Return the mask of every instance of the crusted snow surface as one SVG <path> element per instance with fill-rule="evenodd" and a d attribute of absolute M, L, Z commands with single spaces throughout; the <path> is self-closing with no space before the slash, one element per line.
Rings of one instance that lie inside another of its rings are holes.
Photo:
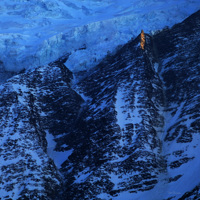
<path fill-rule="evenodd" d="M 125 2 L 113 0 L 94 1 L 88 0 L 84 1 L 72 0 L 67 1 L 61 0 L 35 0 L 31 1 L 25 0 L 21 1 L 3 0 L 0 3 L 0 48 L 1 46 L 0 60 L 3 61 L 3 65 L 7 70 L 16 71 L 26 68 L 45 64 L 58 58 L 67 52 L 72 53 L 65 65 L 74 71 L 83 70 L 93 66 L 101 60 L 109 51 L 113 51 L 117 46 L 125 43 L 133 37 L 135 37 L 143 28 L 147 32 L 164 28 L 166 26 L 170 26 L 182 20 L 200 8 L 199 0 L 171 0 L 167 1 L 153 0 L 149 1 L 145 0 L 128 0 Z"/>

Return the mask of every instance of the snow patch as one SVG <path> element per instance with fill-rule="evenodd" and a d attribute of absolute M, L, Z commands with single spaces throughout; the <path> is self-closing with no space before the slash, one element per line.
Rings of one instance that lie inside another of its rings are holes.
<path fill-rule="evenodd" d="M 46 139 L 48 144 L 47 149 L 47 153 L 49 156 L 49 157 L 53 159 L 55 164 L 58 167 L 56 168 L 61 168 L 61 166 L 64 161 L 68 159 L 68 157 L 72 154 L 73 150 L 73 149 L 67 151 L 61 152 L 55 150 L 56 144 L 57 143 L 53 140 L 55 139 L 54 136 L 47 131 L 46 132 Z"/>
<path fill-rule="evenodd" d="M 116 100 L 115 109 L 117 112 L 117 122 L 120 127 L 121 130 L 125 129 L 125 125 L 129 123 L 135 124 L 139 124 L 142 120 L 141 115 L 137 112 L 139 111 L 138 106 L 138 96 L 139 95 L 135 94 L 134 103 L 134 107 L 133 109 L 127 108 L 126 103 L 124 97 L 126 93 L 126 90 L 122 88 L 119 88 L 116 95 Z"/>
<path fill-rule="evenodd" d="M 79 174 L 75 177 L 76 181 L 75 179 L 74 183 L 78 183 L 79 184 L 83 182 L 85 182 L 85 180 L 92 174 L 92 170 L 91 172 L 89 167 L 87 167 L 87 168 L 83 170 L 84 171 L 77 173 Z"/>

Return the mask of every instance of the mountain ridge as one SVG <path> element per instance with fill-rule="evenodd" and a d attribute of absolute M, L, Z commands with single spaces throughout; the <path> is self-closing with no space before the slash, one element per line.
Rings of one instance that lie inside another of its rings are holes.
<path fill-rule="evenodd" d="M 199 65 L 200 61 L 199 52 L 199 40 L 197 36 L 200 31 L 200 25 L 199 21 L 200 11 L 198 11 L 183 22 L 153 35 L 151 39 L 147 39 L 144 52 L 139 46 L 139 36 L 126 44 L 113 55 L 108 55 L 100 64 L 93 68 L 89 72 L 73 73 L 64 65 L 69 56 L 68 54 L 62 58 L 45 66 L 41 66 L 16 75 L 0 86 L 1 93 L 0 100 L 1 118 L 0 135 L 1 184 L 0 186 L 1 198 L 6 200 L 11 199 L 61 199 L 65 200 L 88 199 L 117 199 L 138 199 L 159 200 L 200 198 L 198 172 L 200 161 L 198 157 L 200 149 L 199 124 Z"/>

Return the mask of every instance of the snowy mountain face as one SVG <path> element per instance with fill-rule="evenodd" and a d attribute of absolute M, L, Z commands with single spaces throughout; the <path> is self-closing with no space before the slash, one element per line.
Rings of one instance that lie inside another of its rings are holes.
<path fill-rule="evenodd" d="M 40 199 L 49 200 L 77 200 L 84 199 L 107 200 L 141 200 L 187 200 L 200 198 L 200 176 L 199 172 L 200 164 L 200 111 L 200 54 L 200 10 L 181 23 L 151 35 L 146 35 L 145 52 L 139 47 L 139 36 L 131 40 L 111 55 L 107 55 L 99 65 L 87 71 L 77 72 L 72 72 L 64 65 L 70 58 L 70 54 L 67 53 L 56 61 L 36 68 L 21 72 L 0 85 L 0 176 L 0 198 L 7 200 L 20 200 L 24 199 L 36 200 Z"/>
<path fill-rule="evenodd" d="M 1 49 L 0 56 L 3 66 L 7 70 L 17 72 L 25 68 L 35 67 L 46 64 L 55 60 L 67 53 L 71 54 L 65 65 L 73 71 L 85 70 L 98 64 L 107 53 L 112 52 L 120 45 L 127 43 L 131 38 L 135 38 L 140 32 L 142 28 L 147 32 L 153 31 L 161 29 L 165 26 L 171 26 L 181 21 L 200 8 L 199 0 L 170 0 L 166 1 L 158 0 L 127 0 L 125 1 L 115 0 L 26 0 L 1 0 L 0 5 L 0 45 Z"/>

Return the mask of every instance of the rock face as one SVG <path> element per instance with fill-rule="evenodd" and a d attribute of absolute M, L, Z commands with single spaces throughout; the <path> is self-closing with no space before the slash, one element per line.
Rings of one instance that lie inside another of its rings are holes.
<path fill-rule="evenodd" d="M 16 75 L 0 86 L 1 93 L 0 100 L 0 172 L 0 197 L 5 200 L 14 199 L 47 199 L 51 200 L 110 199 L 145 199 L 149 200 L 184 199 L 200 199 L 200 175 L 199 171 L 200 165 L 199 155 L 200 151 L 200 77 L 200 38 L 200 11 L 191 16 L 183 22 L 169 29 L 165 29 L 152 36 L 146 35 L 145 51 L 140 49 L 139 36 L 125 45 L 113 55 L 108 55 L 100 64 L 89 71 L 76 74 L 72 74 L 64 65 L 69 55 L 47 65 Z"/>
<path fill-rule="evenodd" d="M 171 193 L 170 198 L 173 199 L 200 199 L 199 188 L 199 178 L 200 178 L 198 170 L 200 166 L 200 160 L 198 156 L 200 149 L 199 143 L 200 139 L 200 116 L 199 112 L 200 106 L 200 98 L 199 94 L 200 88 L 200 80 L 199 76 L 200 72 L 200 40 L 198 36 L 200 32 L 200 11 L 199 11 L 181 23 L 176 25 L 171 29 L 162 31 L 162 32 L 156 35 L 154 39 L 156 42 L 162 69 L 160 73 L 163 80 L 165 97 L 165 111 L 164 115 L 165 119 L 163 150 L 167 164 L 167 169 L 169 180 L 168 188 Z"/>

